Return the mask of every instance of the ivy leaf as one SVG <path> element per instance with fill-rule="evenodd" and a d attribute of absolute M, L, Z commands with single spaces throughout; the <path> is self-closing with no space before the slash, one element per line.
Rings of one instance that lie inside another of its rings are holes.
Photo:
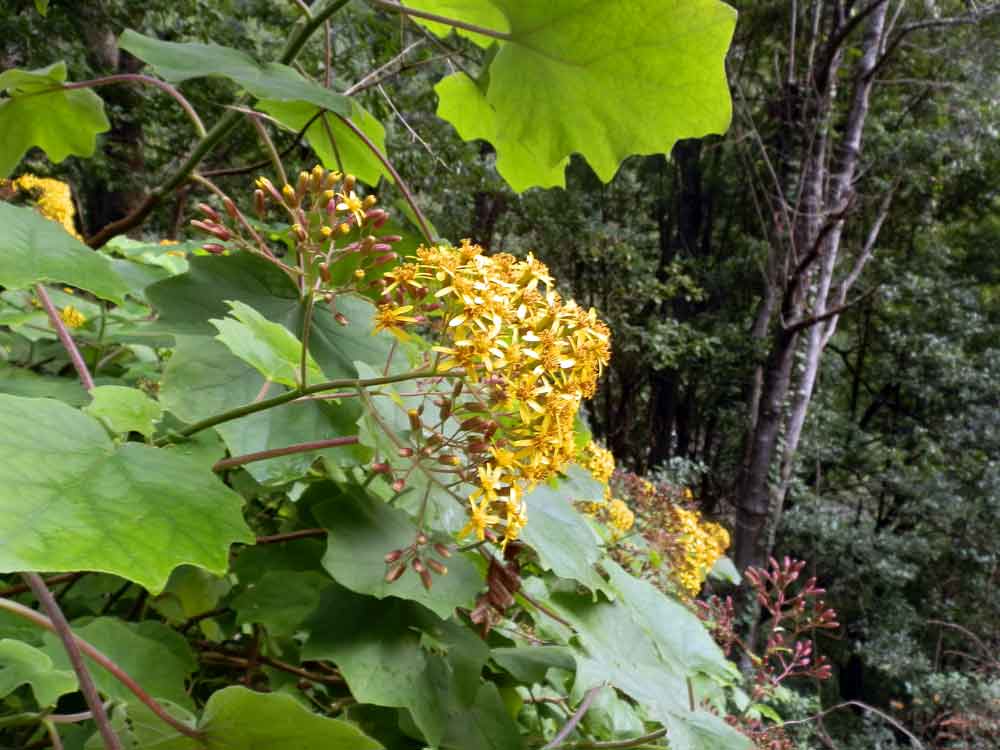
<path fill-rule="evenodd" d="M 25 570 L 68 571 L 86 570 L 108 572 L 136 582 L 155 592 L 163 587 L 173 567 L 189 562 L 221 574 L 227 569 L 229 545 L 233 542 L 251 542 L 255 539 L 241 516 L 242 499 L 197 461 L 168 450 L 129 443 L 116 448 L 99 422 L 58 401 L 0 395 L 0 485 L 19 488 L 17 493 L 0 493 L 0 572 Z"/>
<path fill-rule="evenodd" d="M 61 87 L 66 79 L 66 66 L 64 62 L 57 62 L 47 67 L 28 71 L 13 69 L 0 73 L 0 92 L 7 92 L 7 97 L 0 99 L 0 177 L 8 176 L 31 147 L 37 146 L 43 149 L 50 160 L 57 163 L 72 155 L 90 157 L 96 148 L 96 136 L 110 128 L 101 98 L 89 89 L 65 90 Z"/>
<path fill-rule="evenodd" d="M 12 289 L 28 288 L 39 282 L 61 283 L 87 290 L 100 297 L 122 305 L 128 286 L 118 275 L 110 259 L 94 251 L 66 232 L 61 225 L 42 216 L 30 207 L 16 206 L 0 201 L 0 225 L 4 230 L 0 235 L 0 286 Z M 0 124 L 3 110 L 0 106 Z M 4 134 L 0 131 L 0 144 Z"/>
<path fill-rule="evenodd" d="M 192 708 L 193 704 L 185 689 L 186 678 L 197 670 L 197 662 L 183 636 L 162 623 L 151 621 L 134 624 L 111 617 L 101 617 L 82 625 L 74 623 L 74 632 L 109 657 L 140 684 L 153 697 L 166 699 L 186 708 Z M 115 700 L 127 701 L 134 700 L 133 694 L 105 669 L 95 664 L 89 664 L 91 672 L 99 691 Z M 46 632 L 44 649 L 58 669 L 71 669 L 68 657 L 58 636 Z"/>
<path fill-rule="evenodd" d="M 158 421 L 162 413 L 161 405 L 136 388 L 108 385 L 95 387 L 91 392 L 93 401 L 83 410 L 91 416 L 105 421 L 114 432 L 123 433 L 134 431 L 148 437 L 154 433 L 154 422 Z"/>
<path fill-rule="evenodd" d="M 444 0 L 408 0 L 406 5 L 492 28 L 508 36 L 500 41 L 481 83 L 455 81 L 457 73 L 438 84 L 439 114 L 450 121 L 464 139 L 485 138 L 497 148 L 497 170 L 517 192 L 536 186 L 564 185 L 563 167 L 571 153 L 582 153 L 602 180 L 610 181 L 623 159 L 633 154 L 669 153 L 677 140 L 726 131 L 732 114 L 724 63 L 735 25 L 736 11 L 718 0 L 688 0 L 683 3 L 664 3 L 659 0 L 619 0 L 613 3 L 581 3 L 576 0 L 529 3 L 518 0 L 494 0 L 473 4 Z M 482 47 L 494 43 L 492 38 L 461 31 Z M 442 34 L 448 28 L 415 19 Z"/>
<path fill-rule="evenodd" d="M 251 307 L 239 301 L 227 300 L 233 318 L 213 319 L 209 320 L 218 330 L 220 334 L 216 338 L 227 346 L 231 352 L 258 370 L 267 380 L 291 387 L 300 387 L 300 361 L 302 354 L 302 344 L 288 329 L 277 323 L 271 322 Z M 311 355 L 307 355 L 305 375 L 308 383 L 318 383 L 327 379 Z"/>
<path fill-rule="evenodd" d="M 390 176 L 383 164 L 361 140 L 338 118 L 324 115 L 325 123 L 318 119 L 309 126 L 304 135 L 323 165 L 329 170 L 342 170 L 353 174 L 364 182 L 372 185 L 376 184 L 381 176 Z M 291 130 L 298 132 L 321 110 L 309 102 L 300 101 L 286 102 L 269 100 L 260 100 L 257 108 L 268 113 Z M 357 102 L 351 101 L 350 120 L 385 154 L 385 130 L 381 123 Z M 331 143 L 331 135 L 336 146 L 336 151 Z"/>
<path fill-rule="evenodd" d="M 166 42 L 144 35 L 127 28 L 119 37 L 119 46 L 150 65 L 166 80 L 173 83 L 206 76 L 230 78 L 256 97 L 284 102 L 301 100 L 346 116 L 351 114 L 351 100 L 306 78 L 289 66 L 278 63 L 260 64 L 244 52 L 235 49 L 214 44 Z"/>
<path fill-rule="evenodd" d="M 416 572 L 408 571 L 396 582 L 388 583 L 384 579 L 388 568 L 383 557 L 391 551 L 407 547 L 413 543 L 418 531 L 408 515 L 359 489 L 355 492 L 343 493 L 333 490 L 336 495 L 313 511 L 317 519 L 328 531 L 328 544 L 322 565 L 339 583 L 356 592 L 382 598 L 394 596 L 419 602 L 444 619 L 450 616 L 457 607 L 472 607 L 483 584 L 482 576 L 472 562 L 460 554 L 441 561 L 447 566 L 448 574 L 434 576 L 432 589 L 426 590 Z M 440 559 L 429 546 L 425 553 L 433 559 Z M 332 485 L 323 485 L 319 492 L 329 493 Z M 441 538 L 447 544 L 451 539 Z"/>
<path fill-rule="evenodd" d="M 22 641 L 3 638 L 0 642 L 0 698 L 5 697 L 21 685 L 29 684 L 40 707 L 53 706 L 61 695 L 77 691 L 77 679 L 72 669 L 57 669 L 48 654 Z"/>
<path fill-rule="evenodd" d="M 568 470 L 566 477 L 555 486 L 544 484 L 525 496 L 528 512 L 528 523 L 522 531 L 521 539 L 535 550 L 543 567 L 561 577 L 578 581 L 594 591 L 608 591 L 608 586 L 593 567 L 602 556 L 599 537 L 572 504 L 572 500 L 585 500 L 603 496 L 603 486 L 594 481 L 585 470 L 573 464 Z"/>

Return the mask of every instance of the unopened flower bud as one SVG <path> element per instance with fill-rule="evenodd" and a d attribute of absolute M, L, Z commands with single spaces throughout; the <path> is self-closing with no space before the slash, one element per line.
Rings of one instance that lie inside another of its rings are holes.
<path fill-rule="evenodd" d="M 396 260 L 399 256 L 394 252 L 390 252 L 379 256 L 375 258 L 374 263 L 376 266 L 385 264 Z"/>
<path fill-rule="evenodd" d="M 321 235 L 325 238 L 329 238 L 333 234 L 333 230 L 328 226 L 323 225 L 320 230 Z"/>
<path fill-rule="evenodd" d="M 349 191 L 353 190 L 356 184 L 356 177 L 352 174 L 347 174 L 344 178 L 344 190 Z"/>
<path fill-rule="evenodd" d="M 439 543 L 435 543 L 433 546 L 438 555 L 446 559 L 452 557 L 452 552 L 448 547 L 443 544 Z"/>
<path fill-rule="evenodd" d="M 225 251 L 225 248 L 221 245 L 213 243 L 207 243 L 203 245 L 202 244 L 202 248 L 208 252 L 216 255 L 221 254 Z"/>
<path fill-rule="evenodd" d="M 390 474 L 392 470 L 391 471 L 391 467 L 388 463 L 380 462 L 375 462 L 371 464 L 371 472 L 378 474 Z"/>
<path fill-rule="evenodd" d="M 342 173 L 335 171 L 327 173 L 323 186 L 327 189 L 331 189 L 335 188 L 342 178 Z"/>
<path fill-rule="evenodd" d="M 202 213 L 213 221 L 219 222 L 221 217 L 213 207 L 203 202 L 202 202 L 197 205 L 197 209 Z"/>
<path fill-rule="evenodd" d="M 410 409 L 407 413 L 411 429 L 414 431 L 422 431 L 422 424 L 419 413 L 414 409 Z"/>
<path fill-rule="evenodd" d="M 427 536 L 423 532 L 419 532 L 416 537 L 416 543 L 419 545 L 426 545 L 429 541 Z"/>
<path fill-rule="evenodd" d="M 385 555 L 384 560 L 386 564 L 391 564 L 395 562 L 401 558 L 403 554 L 403 549 L 397 549 L 390 552 Z"/>
<path fill-rule="evenodd" d="M 408 447 L 400 447 L 398 451 L 399 456 L 405 458 L 413 456 L 414 452 L 412 448 Z"/>
<path fill-rule="evenodd" d="M 345 327 L 349 325 L 349 321 L 343 313 L 338 312 L 333 316 L 336 322 Z"/>
<path fill-rule="evenodd" d="M 448 571 L 448 568 L 437 560 L 429 559 L 426 562 L 428 567 L 432 570 L 439 575 L 447 575 Z"/>
<path fill-rule="evenodd" d="M 226 212 L 232 219 L 237 220 L 239 216 L 239 211 L 234 202 L 227 196 L 222 199 L 223 205 Z"/>
<path fill-rule="evenodd" d="M 282 194 L 284 202 L 291 208 L 294 208 L 298 206 L 298 201 L 295 190 L 290 184 L 285 184 L 282 188 Z"/>
<path fill-rule="evenodd" d="M 346 222 L 343 222 L 338 225 L 337 229 L 341 234 L 345 235 L 349 233 L 351 229 L 350 223 Z"/>
<path fill-rule="evenodd" d="M 461 464 L 461 460 L 459 456 L 452 454 L 443 454 L 437 457 L 437 460 L 439 464 L 456 467 Z"/>
<path fill-rule="evenodd" d="M 298 201 L 301 201 L 309 189 L 311 178 L 310 174 L 304 171 L 299 173 L 296 185 L 296 197 Z"/>
<path fill-rule="evenodd" d="M 260 189 L 254 190 L 254 203 L 255 213 L 259 219 L 263 220 L 266 214 L 266 204 L 264 192 Z"/>
<path fill-rule="evenodd" d="M 402 479 L 397 479 L 392 483 L 391 487 L 393 491 L 397 493 L 402 492 L 406 485 Z"/>
<path fill-rule="evenodd" d="M 402 576 L 406 569 L 406 563 L 402 563 L 391 569 L 386 575 L 384 580 L 388 583 L 392 583 L 399 579 Z"/>

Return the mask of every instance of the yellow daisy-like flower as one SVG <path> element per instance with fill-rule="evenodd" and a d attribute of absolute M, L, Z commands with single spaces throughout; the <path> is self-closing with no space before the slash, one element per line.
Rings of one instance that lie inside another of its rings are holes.
<path fill-rule="evenodd" d="M 81 312 L 71 305 L 68 305 L 61 310 L 60 317 L 64 324 L 69 328 L 75 329 L 84 325 L 86 321 L 86 317 Z"/>
<path fill-rule="evenodd" d="M 38 177 L 32 174 L 25 174 L 11 182 L 3 181 L 14 193 L 25 192 L 35 197 L 35 206 L 42 215 L 60 224 L 70 234 L 78 239 L 81 239 L 75 228 L 75 209 L 70 188 L 68 184 L 55 179 Z"/>
<path fill-rule="evenodd" d="M 356 195 L 355 191 L 351 190 L 349 192 L 337 193 L 338 202 L 336 206 L 337 210 L 341 211 L 345 211 L 351 214 L 359 225 L 363 223 L 365 218 L 364 203 L 363 199 Z"/>
<path fill-rule="evenodd" d="M 413 310 L 413 305 L 405 305 L 397 307 L 380 307 L 375 313 L 375 324 L 373 334 L 385 329 L 401 340 L 405 340 L 410 337 L 405 330 L 405 324 L 418 322 L 416 318 L 405 314 Z"/>

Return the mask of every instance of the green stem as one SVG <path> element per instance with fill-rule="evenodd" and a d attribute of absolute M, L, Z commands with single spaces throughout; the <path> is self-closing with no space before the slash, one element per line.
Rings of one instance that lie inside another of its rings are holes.
<path fill-rule="evenodd" d="M 658 747 L 647 744 L 667 736 L 667 729 L 660 729 L 653 732 L 635 738 L 615 741 L 582 741 L 566 743 L 556 746 L 553 750 L 617 750 L 630 748 L 636 750 L 649 747 Z"/>
<path fill-rule="evenodd" d="M 117 664 L 95 647 L 75 634 L 71 634 L 80 651 L 109 672 L 162 720 L 184 735 L 197 739 L 201 738 L 201 733 L 171 715 L 158 703 L 130 676 Z M 20 603 L 5 599 L 0 599 L 0 609 L 25 619 L 40 627 L 55 633 L 57 629 L 53 621 L 36 611 Z M 103 710 L 103 703 L 99 706 Z"/>
<path fill-rule="evenodd" d="M 315 305 L 315 290 L 311 288 L 304 301 L 303 321 L 301 338 L 300 376 L 299 381 L 302 388 L 308 387 L 307 376 L 309 353 L 309 343 L 312 319 Z"/>
<path fill-rule="evenodd" d="M 288 184 L 288 178 L 277 150 L 262 123 L 261 118 L 255 115 L 250 115 L 249 118 L 256 131 L 270 158 L 276 173 L 280 179 L 283 186 Z"/>
<path fill-rule="evenodd" d="M 122 219 L 106 226 L 86 241 L 93 248 L 100 247 L 112 238 L 126 232 L 142 223 L 159 202 L 187 180 L 190 174 L 204 158 L 240 121 L 240 111 L 228 110 L 196 145 L 192 152 L 176 170 L 160 185 L 153 189 L 134 211 Z M 338 10 L 347 4 L 348 0 L 331 0 L 325 7 L 318 9 L 310 19 L 302 19 L 295 27 L 279 59 L 280 63 L 288 65 L 296 58 L 312 34 Z"/>
<path fill-rule="evenodd" d="M 437 373 L 430 369 L 422 369 L 396 375 L 367 379 L 344 379 L 327 381 L 287 392 L 271 398 L 251 403 L 217 414 L 188 426 L 172 434 L 159 438 L 154 444 L 162 447 L 178 438 L 185 438 L 222 423 L 230 421 L 278 406 L 308 395 L 328 390 L 347 388 L 355 389 L 387 384 L 428 377 L 462 377 L 465 373 L 453 372 Z"/>
<path fill-rule="evenodd" d="M 480 26 L 452 18 L 403 6 L 399 3 L 388 0 L 369 0 L 374 6 L 390 11 L 417 18 L 433 21 L 503 41 L 510 41 L 512 38 L 511 34 Z"/>
<path fill-rule="evenodd" d="M 220 460 L 213 467 L 213 471 L 218 472 L 250 463 L 280 456 L 290 455 L 335 447 L 358 444 L 359 439 L 356 435 L 306 442 L 279 448 L 266 450 Z"/>

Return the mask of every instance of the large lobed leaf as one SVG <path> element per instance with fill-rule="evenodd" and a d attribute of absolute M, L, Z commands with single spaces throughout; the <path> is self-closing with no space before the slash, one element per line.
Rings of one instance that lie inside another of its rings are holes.
<path fill-rule="evenodd" d="M 32 208 L 12 205 L 0 201 L 0 279 L 0 286 L 13 289 L 28 288 L 39 282 L 63 283 L 87 290 L 102 298 L 121 304 L 129 288 L 119 276 L 110 259 L 92 250 L 65 231 L 61 225 L 44 217 Z"/>
<path fill-rule="evenodd" d="M 131 443 L 116 447 L 99 422 L 64 404 L 53 400 L 0 395 L 0 484 L 10 490 L 0 494 L 0 572 L 26 570 L 63 571 L 91 570 L 114 573 L 158 592 L 175 566 L 188 562 L 221 574 L 227 569 L 229 544 L 255 539 L 241 516 L 242 498 L 219 481 L 206 466 L 178 452 Z"/>
<path fill-rule="evenodd" d="M 37 146 L 43 149 L 51 161 L 58 163 L 71 155 L 90 157 L 96 148 L 96 135 L 110 128 L 101 99 L 92 91 L 86 89 L 66 90 L 61 87 L 66 79 L 66 65 L 61 61 L 44 68 L 27 71 L 13 69 L 0 73 L 0 93 L 7 93 L 6 97 L 0 99 L 0 177 L 8 176 L 31 147 Z"/>
<path fill-rule="evenodd" d="M 726 131 L 732 114 L 724 63 L 735 25 L 736 11 L 718 0 L 618 0 L 614 2 L 491 0 L 473 4 L 444 0 L 408 0 L 407 5 L 484 26 L 506 34 L 479 82 L 458 72 L 438 83 L 439 115 L 451 122 L 464 139 L 488 139 L 497 149 L 497 170 L 516 191 L 564 184 L 563 170 L 571 153 L 581 153 L 603 181 L 610 181 L 622 160 L 633 154 L 669 153 L 677 140 Z M 481 47 L 493 43 L 491 38 L 462 31 Z M 439 24 L 426 24 L 439 34 L 449 31 Z"/>

